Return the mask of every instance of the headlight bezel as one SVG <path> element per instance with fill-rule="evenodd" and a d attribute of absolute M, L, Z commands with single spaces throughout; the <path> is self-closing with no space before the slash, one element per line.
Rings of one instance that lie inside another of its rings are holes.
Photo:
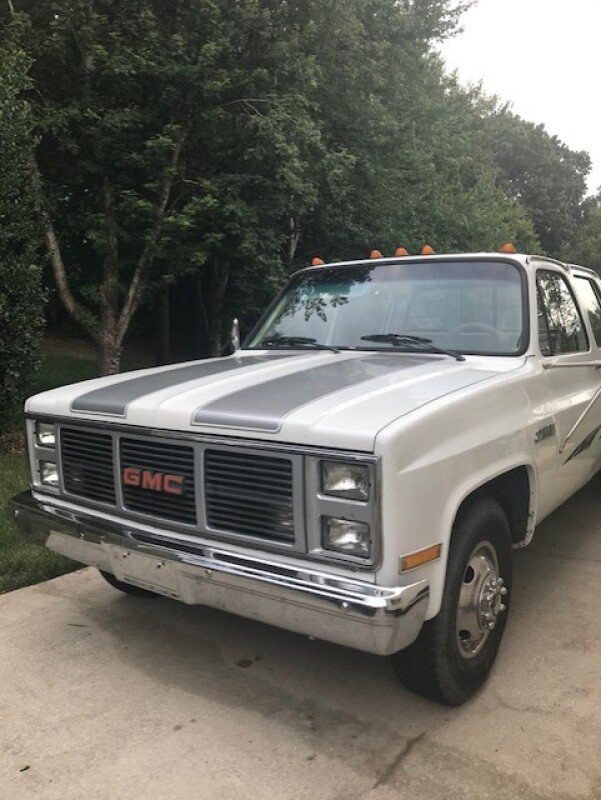
<path fill-rule="evenodd" d="M 361 570 L 373 570 L 381 561 L 381 525 L 380 474 L 381 462 L 378 456 L 360 453 L 346 453 L 342 451 L 323 451 L 306 457 L 305 472 L 306 481 L 305 485 L 307 552 L 309 557 L 334 564 L 344 565 Z M 368 500 L 358 500 L 324 493 L 322 461 L 351 466 L 352 468 L 359 467 L 367 472 L 369 490 Z M 346 552 L 330 548 L 324 534 L 327 517 L 344 519 L 352 523 L 366 523 L 369 527 L 369 536 L 370 546 L 369 553 Z"/>
<path fill-rule="evenodd" d="M 36 491 L 42 492 L 54 495 L 61 495 L 61 484 L 58 447 L 59 427 L 58 420 L 44 416 L 31 415 L 26 413 L 25 432 L 27 462 L 29 469 L 30 486 Z M 38 433 L 43 425 L 48 431 L 51 427 L 54 431 L 54 447 L 48 443 L 41 445 Z M 57 476 L 51 483 L 43 481 L 42 468 L 43 463 L 53 464 Z"/>

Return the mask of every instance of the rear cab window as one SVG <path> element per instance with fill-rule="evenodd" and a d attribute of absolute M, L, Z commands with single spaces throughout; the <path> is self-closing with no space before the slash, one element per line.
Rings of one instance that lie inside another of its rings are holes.
<path fill-rule="evenodd" d="M 575 289 L 580 305 L 584 312 L 588 317 L 597 348 L 601 345 L 601 304 L 598 285 L 593 279 L 580 275 L 576 275 L 574 281 Z"/>

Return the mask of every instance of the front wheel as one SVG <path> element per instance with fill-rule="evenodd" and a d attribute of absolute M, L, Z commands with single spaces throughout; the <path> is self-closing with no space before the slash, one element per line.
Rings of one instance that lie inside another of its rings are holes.
<path fill-rule="evenodd" d="M 410 646 L 392 657 L 396 675 L 408 688 L 430 699 L 450 705 L 458 705 L 466 701 L 485 681 L 495 661 L 505 628 L 510 604 L 512 580 L 512 555 L 510 531 L 506 516 L 498 503 L 493 498 L 480 498 L 461 513 L 453 529 L 446 576 L 445 591 L 440 612 L 435 618 L 425 623 L 416 641 Z"/>

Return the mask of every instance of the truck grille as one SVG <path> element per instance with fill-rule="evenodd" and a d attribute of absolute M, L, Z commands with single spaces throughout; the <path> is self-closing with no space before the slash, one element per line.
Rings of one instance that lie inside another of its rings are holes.
<path fill-rule="evenodd" d="M 222 450 L 206 449 L 204 463 L 205 498 L 207 523 L 211 528 L 243 534 L 259 536 L 281 541 L 293 541 L 295 537 L 293 503 L 293 463 L 288 459 Z"/>
<path fill-rule="evenodd" d="M 124 506 L 133 511 L 191 525 L 196 524 L 196 506 L 194 452 L 192 447 L 169 444 L 130 438 L 120 438 L 120 463 L 122 474 L 128 469 L 133 469 L 141 485 L 130 485 L 122 484 Z M 167 489 L 170 484 L 165 481 L 166 475 L 177 479 L 175 486 L 178 493 L 170 493 Z M 145 477 L 147 484 L 142 481 Z"/>
<path fill-rule="evenodd" d="M 160 519 L 188 528 L 187 533 L 211 533 L 224 539 L 228 534 L 238 537 L 259 538 L 283 545 L 298 544 L 298 538 L 304 533 L 303 508 L 297 495 L 302 486 L 302 462 L 298 456 L 203 442 L 186 442 L 109 430 L 91 430 L 85 427 L 59 425 L 62 488 L 67 496 L 72 495 L 111 506 L 120 514 L 142 516 L 149 521 Z"/>
<path fill-rule="evenodd" d="M 69 493 L 100 502 L 115 504 L 115 487 L 112 442 L 112 436 L 75 428 L 62 428 L 60 434 L 61 459 L 64 485 L 65 490 Z"/>

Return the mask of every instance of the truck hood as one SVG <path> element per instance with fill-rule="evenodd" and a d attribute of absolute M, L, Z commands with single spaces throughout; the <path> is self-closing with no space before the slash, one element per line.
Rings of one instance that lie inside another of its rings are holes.
<path fill-rule="evenodd" d="M 25 406 L 28 413 L 117 423 L 161 429 L 257 438 L 292 443 L 372 452 L 378 432 L 394 420 L 438 399 L 522 366 L 523 359 L 469 357 L 461 363 L 445 356 L 380 352 L 240 351 L 232 356 L 122 374 L 59 388 L 30 398 Z"/>

